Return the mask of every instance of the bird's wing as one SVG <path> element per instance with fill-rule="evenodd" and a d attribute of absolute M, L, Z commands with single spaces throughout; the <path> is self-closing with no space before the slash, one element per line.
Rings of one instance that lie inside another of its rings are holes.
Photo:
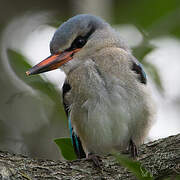
<path fill-rule="evenodd" d="M 143 66 L 142 65 L 137 59 L 133 58 L 132 70 L 138 74 L 140 76 L 138 78 L 141 83 L 146 84 L 147 83 L 147 79 L 145 71 L 143 70 Z"/>
<path fill-rule="evenodd" d="M 70 85 L 66 80 L 63 85 L 62 90 L 63 103 L 64 109 L 66 113 L 68 120 L 70 133 L 71 139 L 74 149 L 75 152 L 78 158 L 82 158 L 86 157 L 85 153 L 82 146 L 80 139 L 77 135 L 74 129 L 73 129 L 70 117 L 70 104 L 67 103 L 66 98 L 67 97 L 65 97 L 67 93 L 71 90 L 71 86 Z"/>

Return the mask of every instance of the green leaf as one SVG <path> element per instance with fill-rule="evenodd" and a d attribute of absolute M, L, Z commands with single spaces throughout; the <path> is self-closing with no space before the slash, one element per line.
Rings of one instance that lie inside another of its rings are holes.
<path fill-rule="evenodd" d="M 70 138 L 58 138 L 60 139 L 55 139 L 54 141 L 58 146 L 63 156 L 66 160 L 73 160 L 77 159 L 77 157 L 74 151 L 71 140 Z"/>
<path fill-rule="evenodd" d="M 27 70 L 31 68 L 31 67 L 30 63 L 29 65 L 26 58 L 22 55 L 14 50 L 8 49 L 7 53 L 8 55 L 9 62 L 13 70 L 18 77 L 34 89 L 38 90 L 43 93 L 45 94 L 57 104 L 60 105 L 60 94 L 56 89 L 53 84 L 49 82 L 44 80 L 40 75 L 28 76 L 25 73 Z"/>
<path fill-rule="evenodd" d="M 119 163 L 125 167 L 135 175 L 138 179 L 139 180 L 152 180 L 154 179 L 151 173 L 146 170 L 141 164 L 140 162 L 131 160 L 125 156 L 118 154 L 113 154 Z"/>

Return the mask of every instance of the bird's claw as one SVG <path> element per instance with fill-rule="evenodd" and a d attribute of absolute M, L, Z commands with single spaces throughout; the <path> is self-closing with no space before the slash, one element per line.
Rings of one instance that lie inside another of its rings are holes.
<path fill-rule="evenodd" d="M 136 159 L 138 156 L 138 150 L 136 144 L 132 141 L 134 140 L 130 139 L 129 146 L 129 151 L 133 159 Z"/>
<path fill-rule="evenodd" d="M 97 155 L 92 153 L 89 153 L 87 157 L 87 159 L 93 162 L 94 166 L 101 169 L 102 161 L 101 162 L 100 156 Z"/>

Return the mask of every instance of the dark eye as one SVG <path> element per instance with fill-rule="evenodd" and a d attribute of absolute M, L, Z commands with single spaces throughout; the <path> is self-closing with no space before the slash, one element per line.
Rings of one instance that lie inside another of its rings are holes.
<path fill-rule="evenodd" d="M 73 47 L 76 48 L 82 48 L 86 43 L 86 42 L 85 38 L 84 38 L 80 36 L 76 38 L 73 43 Z"/>

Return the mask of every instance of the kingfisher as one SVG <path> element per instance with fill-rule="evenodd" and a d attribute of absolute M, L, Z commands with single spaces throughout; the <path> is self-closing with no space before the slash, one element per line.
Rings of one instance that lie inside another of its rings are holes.
<path fill-rule="evenodd" d="M 154 105 L 149 88 L 146 75 L 141 64 L 132 54 L 130 49 L 118 33 L 109 24 L 99 17 L 88 14 L 80 14 L 69 19 L 60 26 L 55 33 L 50 43 L 50 49 L 51 55 L 47 58 L 36 65 L 26 72 L 27 75 L 33 75 L 53 70 L 59 68 L 67 74 L 62 89 L 62 96 L 64 108 L 68 119 L 71 139 L 76 154 L 78 158 L 91 158 L 95 164 L 98 165 L 98 156 L 100 155 L 126 151 L 128 149 L 131 155 L 135 158 L 138 154 L 138 146 L 142 144 L 150 129 L 154 118 Z"/>

